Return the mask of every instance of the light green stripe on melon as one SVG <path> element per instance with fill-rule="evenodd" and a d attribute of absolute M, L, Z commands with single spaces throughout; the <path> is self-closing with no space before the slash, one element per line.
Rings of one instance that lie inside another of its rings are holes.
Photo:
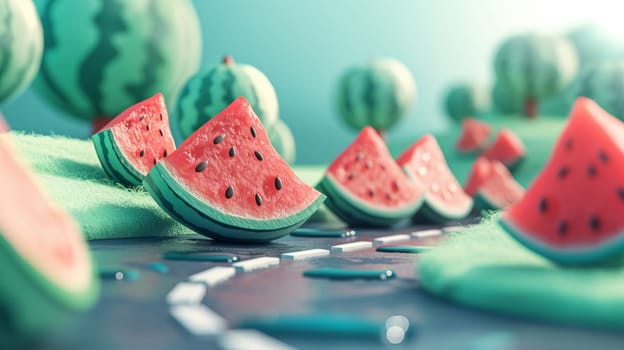
<path fill-rule="evenodd" d="M 537 253 L 560 264 L 569 265 L 590 265 L 599 263 L 603 263 L 621 256 L 624 251 L 624 231 L 612 234 L 611 238 L 597 245 L 581 247 L 565 248 L 557 248 L 531 238 L 540 236 L 534 233 L 525 233 L 513 223 L 501 218 L 499 221 L 500 226 L 515 239 L 524 246 Z"/>
<path fill-rule="evenodd" d="M 387 210 L 370 206 L 365 202 L 353 196 L 330 176 L 325 176 L 317 186 L 328 196 L 327 206 L 337 215 L 352 224 L 362 224 L 379 227 L 384 227 L 391 226 L 411 217 L 421 207 L 422 201 L 422 197 L 412 203 L 407 204 L 402 208 L 392 208 Z"/>
<path fill-rule="evenodd" d="M 321 195 L 306 208 L 290 216 L 266 220 L 246 218 L 225 213 L 207 204 L 192 194 L 177 181 L 162 163 L 157 163 L 147 176 L 144 182 L 145 188 L 159 204 L 163 209 L 189 227 L 208 236 L 220 239 L 263 242 L 278 238 L 291 232 L 305 222 L 323 203 L 325 196 Z"/>
<path fill-rule="evenodd" d="M 0 287 L 0 311 L 2 322 L 0 322 L 0 338 L 10 349 L 12 343 L 18 344 L 33 336 L 38 338 L 41 334 L 61 325 L 75 313 L 86 310 L 95 303 L 99 295 L 99 280 L 93 276 L 85 289 L 77 292 L 66 290 L 47 279 L 34 267 L 24 260 L 0 234 L 0 261 L 3 282 Z"/>
<path fill-rule="evenodd" d="M 137 170 L 125 156 L 115 141 L 114 136 L 111 130 L 104 130 L 104 131 L 97 133 L 92 136 L 93 143 L 95 147 L 97 155 L 106 173 L 115 180 L 125 185 L 136 186 L 141 185 L 144 175 Z"/>

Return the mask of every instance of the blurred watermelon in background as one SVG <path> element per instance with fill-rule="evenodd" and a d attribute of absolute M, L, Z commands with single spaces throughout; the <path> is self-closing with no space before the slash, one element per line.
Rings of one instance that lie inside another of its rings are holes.
<path fill-rule="evenodd" d="M 201 34 L 197 15 L 190 0 L 153 0 L 149 1 L 129 0 L 38 0 L 36 4 L 43 23 L 45 38 L 45 49 L 40 71 L 35 87 L 37 92 L 47 101 L 72 116 L 90 121 L 94 131 L 129 106 L 160 92 L 164 94 L 169 105 L 173 105 L 184 82 L 199 66 L 201 51 Z"/>
<path fill-rule="evenodd" d="M 208 66 L 220 61 L 226 53 L 258 69 L 269 79 L 279 100 L 280 118 L 288 125 L 297 143 L 297 162 L 305 164 L 326 164 L 348 145 L 354 134 L 337 116 L 334 95 L 337 81 L 346 68 L 375 57 L 393 57 L 403 63 L 418 83 L 418 102 L 385 134 L 390 145 L 402 140 L 412 141 L 426 132 L 443 132 L 452 125 L 441 103 L 452 82 L 467 81 L 491 88 L 497 80 L 491 65 L 497 49 L 507 38 L 529 31 L 566 38 L 577 47 L 581 70 L 596 60 L 618 59 L 623 40 L 619 1 L 595 0 L 589 7 L 585 2 L 560 0 L 538 1 L 511 0 L 507 1 L 483 0 L 478 5 L 460 0 L 443 0 L 436 2 L 357 0 L 298 2 L 275 0 L 256 2 L 245 0 L 216 1 L 188 0 L 169 1 L 157 0 L 34 0 L 42 16 L 44 29 L 51 25 L 53 30 L 46 33 L 46 54 L 38 84 L 39 95 L 29 91 L 3 106 L 9 122 L 15 129 L 87 137 L 95 118 L 116 112 L 114 99 L 126 108 L 142 89 L 150 96 L 153 91 L 148 86 L 161 90 L 167 97 L 172 119 L 176 118 L 173 101 L 185 82 L 201 65 Z M 540 113 L 567 115 L 569 84 L 541 101 Z M 71 103 L 64 102 L 44 80 L 46 74 Z M 113 59 L 98 51 L 107 48 L 106 36 L 110 47 L 119 52 Z M 494 97 L 492 113 L 498 114 L 500 105 Z M 586 54 L 598 53 L 597 58 L 585 58 Z M 50 102 L 60 107 L 52 109 Z"/>

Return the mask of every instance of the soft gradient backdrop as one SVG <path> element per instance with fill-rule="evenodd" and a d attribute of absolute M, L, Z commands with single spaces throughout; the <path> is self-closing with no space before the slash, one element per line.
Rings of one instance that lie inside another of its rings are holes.
<path fill-rule="evenodd" d="M 404 62 L 412 71 L 418 86 L 417 103 L 406 118 L 388 133 L 388 140 L 413 139 L 426 132 L 443 130 L 449 122 L 440 105 L 445 88 L 454 81 L 469 80 L 489 84 L 492 78 L 491 60 L 498 43 L 504 38 L 518 31 L 536 30 L 560 32 L 569 30 L 573 25 L 593 20 L 599 20 L 615 28 L 620 25 L 624 4 L 610 0 L 579 1 L 551 0 L 441 0 L 437 1 L 409 0 L 322 0 L 311 1 L 292 0 L 194 0 L 202 25 L 204 48 L 203 63 L 213 64 L 221 60 L 224 54 L 231 54 L 239 62 L 252 64 L 264 72 L 273 83 L 279 97 L 281 117 L 290 126 L 297 141 L 298 164 L 329 163 L 351 140 L 356 133 L 342 124 L 333 108 L 333 89 L 338 76 L 346 66 L 377 56 L 392 56 Z M 89 126 L 53 110 L 29 90 L 2 108 L 13 129 L 84 137 L 88 136 Z"/>

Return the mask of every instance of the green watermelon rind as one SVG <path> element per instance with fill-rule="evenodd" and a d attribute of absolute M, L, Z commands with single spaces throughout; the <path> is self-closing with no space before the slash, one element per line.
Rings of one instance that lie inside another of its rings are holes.
<path fill-rule="evenodd" d="M 65 290 L 41 274 L 38 270 L 15 251 L 11 244 L 0 234 L 0 266 L 2 266 L 2 278 L 5 283 L 0 284 L 0 305 L 8 305 L 6 310 L 1 310 L 3 314 L 3 322 L 0 322 L 0 339 L 22 338 L 13 341 L 21 341 L 26 337 L 44 332 L 70 318 L 73 314 L 87 310 L 96 302 L 99 296 L 99 280 L 94 274 L 87 288 L 79 292 Z M 8 309 L 17 311 L 9 315 L 7 313 Z M 11 325 L 6 323 L 6 317 L 12 321 Z"/>
<path fill-rule="evenodd" d="M 328 196 L 325 204 L 333 213 L 346 222 L 352 225 L 358 225 L 376 227 L 387 227 L 395 225 L 412 217 L 416 211 L 420 208 L 423 202 L 422 196 L 418 200 L 402 209 L 382 210 L 366 204 L 366 202 L 353 196 L 336 181 L 331 176 L 326 175 L 316 187 Z"/>
<path fill-rule="evenodd" d="M 322 194 L 306 208 L 287 217 L 264 220 L 239 217 L 223 212 L 207 204 L 188 191 L 185 187 L 180 184 L 162 163 L 157 163 L 145 178 L 143 183 L 146 190 L 168 214 L 195 231 L 216 239 L 230 241 L 265 242 L 279 238 L 292 232 L 306 221 L 320 206 L 326 197 Z"/>
<path fill-rule="evenodd" d="M 621 231 L 612 238 L 600 244 L 589 247 L 581 247 L 558 249 L 554 247 L 535 240 L 530 235 L 526 234 L 513 223 L 507 220 L 503 217 L 498 222 L 501 227 L 513 238 L 521 244 L 531 250 L 561 265 L 586 265 L 603 263 L 611 258 L 616 258 L 624 254 L 624 231 Z"/>
<path fill-rule="evenodd" d="M 475 195 L 473 199 L 473 207 L 479 210 L 498 210 L 503 209 L 493 204 L 493 202 L 489 199 L 487 195 L 481 191 L 478 191 Z"/>
<path fill-rule="evenodd" d="M 106 174 L 112 179 L 126 186 L 140 186 L 143 180 L 144 175 L 136 169 L 123 153 L 116 142 L 112 131 L 108 129 L 97 133 L 92 136 L 92 140 L 99 160 Z"/>
<path fill-rule="evenodd" d="M 463 210 L 458 210 L 455 212 L 450 211 L 435 204 L 436 201 L 429 199 L 425 191 L 423 204 L 420 209 L 414 214 L 414 221 L 419 222 L 423 221 L 441 224 L 449 222 L 447 221 L 461 220 L 467 218 L 470 214 L 474 206 L 474 201 L 471 200 L 469 205 Z M 406 167 L 402 166 L 403 173 L 414 183 L 419 183 L 417 181 Z"/>

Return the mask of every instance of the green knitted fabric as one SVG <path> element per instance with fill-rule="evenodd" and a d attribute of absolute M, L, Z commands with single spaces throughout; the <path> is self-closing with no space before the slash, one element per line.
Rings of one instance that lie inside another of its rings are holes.
<path fill-rule="evenodd" d="M 619 265 L 585 268 L 560 267 L 529 251 L 511 238 L 492 220 L 467 229 L 449 238 L 446 243 L 423 255 L 419 263 L 419 272 L 422 284 L 427 291 L 466 305 L 512 315 L 570 324 L 613 329 L 624 329 L 624 265 Z"/>
<path fill-rule="evenodd" d="M 21 158 L 33 168 L 39 181 L 45 190 L 55 201 L 78 221 L 87 240 L 155 236 L 174 236 L 194 233 L 192 231 L 178 223 L 162 210 L 148 194 L 140 189 L 127 189 L 108 179 L 101 167 L 91 142 L 87 140 L 81 140 L 55 136 L 45 136 L 10 133 Z"/>

